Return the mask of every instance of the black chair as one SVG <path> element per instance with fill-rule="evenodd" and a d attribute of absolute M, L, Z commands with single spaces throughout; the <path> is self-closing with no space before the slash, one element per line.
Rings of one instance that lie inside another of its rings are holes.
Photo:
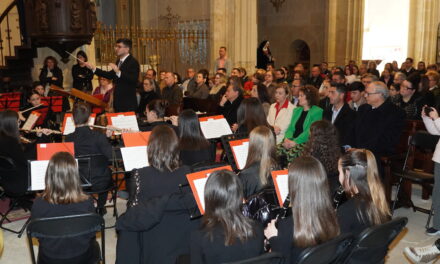
<path fill-rule="evenodd" d="M 68 238 L 72 238 L 87 234 L 99 232 L 101 233 L 101 250 L 96 241 L 92 244 L 95 258 L 93 259 L 94 263 L 101 263 L 105 264 L 105 223 L 103 217 L 97 214 L 91 213 L 89 214 L 85 214 L 55 217 L 32 219 L 28 225 L 27 232 L 28 243 L 31 253 L 32 263 L 36 264 L 36 260 L 32 242 L 32 238 L 55 238 L 59 239 Z"/>
<path fill-rule="evenodd" d="M 357 238 L 355 238 L 349 250 L 349 253 L 344 256 L 339 263 L 354 263 L 359 264 L 363 263 L 368 264 L 383 264 L 388 251 L 388 247 L 399 234 L 406 225 L 409 219 L 405 217 L 399 217 L 384 224 L 368 228 L 361 233 Z"/>
<path fill-rule="evenodd" d="M 285 259 L 283 255 L 279 253 L 275 252 L 270 252 L 256 257 L 240 261 L 224 263 L 225 264 L 281 264 L 285 263 Z"/>
<path fill-rule="evenodd" d="M 14 208 L 21 208 L 27 211 L 31 211 L 32 204 L 29 200 L 29 194 L 18 195 L 10 193 L 6 190 L 0 186 L 0 199 L 9 198 L 10 200 L 9 207 L 5 213 L 0 213 L 0 228 L 13 233 L 17 234 L 20 238 L 30 220 L 30 219 L 27 220 L 20 230 L 16 231 L 6 227 L 4 225 L 5 222 L 11 222 L 8 216 Z M 20 173 L 17 168 L 14 162 L 11 158 L 0 156 L 0 183 L 2 178 L 11 177 Z"/>
<path fill-rule="evenodd" d="M 300 264 L 327 264 L 340 263 L 340 259 L 346 254 L 354 238 L 351 234 L 343 234 L 331 240 L 321 244 L 314 247 L 309 248 L 303 251 L 299 257 L 297 263 Z"/>
<path fill-rule="evenodd" d="M 409 144 L 402 169 L 393 172 L 393 175 L 399 178 L 397 188 L 396 197 L 392 205 L 392 212 L 394 212 L 397 204 L 402 198 L 410 204 L 414 211 L 418 211 L 429 214 L 428 220 L 426 226 L 428 228 L 430 220 L 433 211 L 427 209 L 415 206 L 410 197 L 406 197 L 406 193 L 401 191 L 401 186 L 404 181 L 408 181 L 422 185 L 425 189 L 431 189 L 434 182 L 434 176 L 432 172 L 424 169 L 417 169 L 414 167 L 414 163 L 416 155 L 421 153 L 426 156 L 424 159 L 426 163 L 432 163 L 431 158 L 439 137 L 431 135 L 426 132 L 418 132 L 409 138 Z M 429 164 L 421 167 L 430 167 Z"/>
<path fill-rule="evenodd" d="M 231 145 L 228 143 L 231 141 L 249 138 L 249 135 L 244 133 L 237 133 L 239 134 L 235 134 L 225 135 L 221 137 L 221 142 L 225 151 L 226 156 L 229 164 L 230 164 L 234 171 L 239 171 L 238 166 L 236 163 L 233 152 L 232 151 Z"/>

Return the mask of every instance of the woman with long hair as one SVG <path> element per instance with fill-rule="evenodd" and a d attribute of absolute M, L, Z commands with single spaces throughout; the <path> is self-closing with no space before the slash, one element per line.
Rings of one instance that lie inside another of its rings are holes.
<path fill-rule="evenodd" d="M 259 84 L 254 84 L 251 91 L 251 97 L 256 98 L 258 98 L 263 108 L 265 115 L 267 116 L 270 106 L 271 99 L 268 93 L 266 86 L 262 83 L 257 83 Z"/>
<path fill-rule="evenodd" d="M 275 228 L 275 221 L 271 222 L 265 231 L 265 237 L 269 240 L 273 252 L 281 252 L 286 258 L 288 263 L 296 263 L 297 258 L 304 249 L 318 245 L 334 238 L 339 235 L 339 226 L 336 215 L 330 195 L 328 182 L 325 170 L 321 163 L 316 159 L 312 157 L 299 157 L 290 164 L 288 172 L 288 183 L 290 200 L 292 215 L 279 220 Z"/>
<path fill-rule="evenodd" d="M 214 84 L 209 93 L 209 96 L 216 102 L 218 102 L 222 96 L 223 96 L 226 91 L 226 86 L 227 80 L 225 74 L 224 74 L 220 72 L 218 73 L 216 73 L 214 77 Z"/>
<path fill-rule="evenodd" d="M 31 213 L 31 218 L 36 219 L 36 218 L 66 216 L 94 212 L 93 200 L 82 191 L 80 178 L 76 161 L 70 153 L 64 152 L 59 152 L 54 155 L 49 162 L 46 172 L 45 181 L 45 189 L 41 197 L 36 199 L 33 205 Z M 93 258 L 94 244 L 94 233 L 90 233 L 73 238 L 65 238 L 59 239 L 43 238 L 39 239 L 39 263 L 90 263 Z"/>
<path fill-rule="evenodd" d="M 140 93 L 140 100 L 137 112 L 140 117 L 144 117 L 145 115 L 146 107 L 148 103 L 156 99 L 159 99 L 159 95 L 155 92 L 154 87 L 154 79 L 144 78 L 143 82 L 142 83 L 142 89 Z"/>
<path fill-rule="evenodd" d="M 197 114 L 191 109 L 186 109 L 179 114 L 178 121 L 178 129 L 179 143 L 180 159 L 182 162 L 182 164 L 190 166 L 200 162 L 206 162 L 215 160 L 215 145 L 211 145 L 211 143 L 205 138 L 201 129 L 199 120 Z"/>
<path fill-rule="evenodd" d="M 337 212 L 342 233 L 351 233 L 355 235 L 360 233 L 368 227 L 382 224 L 390 220 L 391 216 L 381 179 L 379 177 L 376 160 L 371 151 L 364 149 L 356 149 L 348 152 L 340 158 L 339 165 L 339 179 L 349 200 L 340 206 Z"/>
<path fill-rule="evenodd" d="M 243 200 L 243 195 L 241 183 L 237 176 L 232 172 L 225 170 L 212 172 L 206 183 L 204 192 L 205 206 L 205 213 L 202 220 L 202 224 L 200 229 L 192 233 L 191 240 L 191 263 L 195 264 L 208 263 L 220 263 L 231 262 L 245 259 L 255 257 L 263 253 L 263 241 L 264 239 L 262 227 L 243 215 L 241 211 L 241 207 Z"/>
<path fill-rule="evenodd" d="M 265 113 L 260 101 L 256 98 L 245 98 L 242 102 L 238 108 L 237 113 L 237 126 L 233 126 L 233 130 L 237 133 L 243 133 L 248 134 L 254 128 L 261 125 L 265 126 L 270 127 L 267 122 Z"/>
<path fill-rule="evenodd" d="M 245 166 L 239 175 L 239 177 L 243 184 L 244 197 L 247 198 L 263 189 L 264 187 L 273 185 L 271 176 L 271 172 L 278 167 L 276 156 L 275 140 L 272 130 L 265 126 L 258 126 L 251 131 L 249 139 L 249 143 L 248 154 Z"/>
<path fill-rule="evenodd" d="M 323 166 L 326 172 L 329 181 L 331 193 L 336 190 L 339 185 L 338 176 L 339 175 L 338 168 L 338 160 L 341 155 L 341 151 L 339 143 L 337 130 L 335 126 L 326 120 L 321 120 L 313 123 L 310 128 L 310 138 L 304 147 L 304 151 L 302 155 L 307 156 L 311 156 L 319 160 Z"/>
<path fill-rule="evenodd" d="M 61 87 L 63 86 L 63 75 L 62 70 L 58 67 L 58 63 L 55 57 L 51 56 L 49 56 L 44 59 L 43 67 L 40 72 L 39 79 L 41 83 L 45 88 L 45 92 L 44 94 L 46 97 L 49 93 L 51 84 Z"/>

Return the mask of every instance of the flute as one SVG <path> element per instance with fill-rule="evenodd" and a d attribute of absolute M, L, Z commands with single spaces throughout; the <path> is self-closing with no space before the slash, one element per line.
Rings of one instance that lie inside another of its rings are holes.
<path fill-rule="evenodd" d="M 22 131 L 28 133 L 42 133 L 42 129 L 35 129 L 29 130 L 19 129 Z M 60 131 L 55 130 L 47 129 L 49 131 L 53 134 L 62 134 L 62 132 Z"/>
<path fill-rule="evenodd" d="M 126 129 L 111 127 L 109 127 L 97 125 L 90 125 L 89 127 L 104 129 L 112 131 L 117 131 L 121 132 L 125 130 Z"/>
<path fill-rule="evenodd" d="M 43 104 L 39 104 L 39 105 L 32 107 L 22 111 L 20 111 L 20 113 L 24 113 L 39 107 L 43 106 Z"/>

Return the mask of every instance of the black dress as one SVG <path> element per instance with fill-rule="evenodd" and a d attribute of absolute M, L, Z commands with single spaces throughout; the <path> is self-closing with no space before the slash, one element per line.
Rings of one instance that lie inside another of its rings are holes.
<path fill-rule="evenodd" d="M 95 237 L 95 233 L 91 233 L 72 238 L 44 238 L 39 239 L 39 258 L 48 259 L 57 259 L 62 263 L 71 263 L 70 261 L 66 262 L 64 259 L 76 258 L 79 261 L 76 263 L 88 263 L 91 253 L 90 251 L 92 243 Z M 67 216 L 70 215 L 82 214 L 94 212 L 93 200 L 89 199 L 82 202 L 69 204 L 52 204 L 38 197 L 34 202 L 31 213 L 31 218 L 33 219 L 47 217 Z"/>
<path fill-rule="evenodd" d="M 87 91 L 92 91 L 92 84 L 91 82 L 93 78 L 93 71 L 84 66 L 85 67 L 81 67 L 79 64 L 75 64 L 72 68 L 73 88 L 86 92 Z"/>
<path fill-rule="evenodd" d="M 262 226 L 254 223 L 255 232 L 255 236 L 242 243 L 238 238 L 233 245 L 225 246 L 225 236 L 222 228 L 218 227 L 213 230 L 213 241 L 210 240 L 205 231 L 201 230 L 194 231 L 191 235 L 191 264 L 211 264 L 233 262 L 258 256 L 264 253 L 264 235 Z"/>
<path fill-rule="evenodd" d="M 339 222 L 341 233 L 351 233 L 355 236 L 359 234 L 367 228 L 371 226 L 370 222 L 366 215 L 366 206 L 365 202 L 355 196 L 354 196 L 338 207 L 337 215 Z"/>

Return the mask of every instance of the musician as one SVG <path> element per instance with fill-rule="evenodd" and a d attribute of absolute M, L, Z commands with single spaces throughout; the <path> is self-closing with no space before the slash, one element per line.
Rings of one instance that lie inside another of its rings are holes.
<path fill-rule="evenodd" d="M 93 212 L 93 200 L 81 190 L 80 179 L 78 172 L 77 163 L 70 153 L 64 152 L 59 152 L 52 157 L 48 166 L 45 179 L 45 189 L 41 198 L 36 199 L 32 208 L 31 215 L 32 219 L 48 217 L 55 217 L 89 213 Z M 97 244 L 94 233 L 89 233 L 78 236 L 74 238 L 64 238 L 60 239 L 46 238 L 39 239 L 38 263 L 90 263 L 90 259 L 93 259 L 93 254 Z"/>
<path fill-rule="evenodd" d="M 90 109 L 88 105 L 84 103 L 77 103 L 73 109 L 73 118 L 75 126 L 75 131 L 65 137 L 65 142 L 74 142 L 75 156 L 92 155 L 99 154 L 104 156 L 105 159 L 96 158 L 96 163 L 92 161 L 91 181 L 92 185 L 91 190 L 95 192 L 107 189 L 111 184 L 111 172 L 108 166 L 108 162 L 112 157 L 112 148 L 105 135 L 96 131 L 94 131 L 87 125 L 90 117 Z M 104 214 L 106 213 L 105 206 L 107 196 L 107 191 L 98 195 L 97 213 Z M 108 136 L 110 133 L 108 129 Z"/>
<path fill-rule="evenodd" d="M 205 206 L 205 213 L 202 220 L 201 228 L 191 234 L 191 263 L 195 264 L 210 263 L 229 263 L 258 256 L 264 252 L 263 245 L 264 238 L 262 226 L 253 221 L 242 214 L 241 209 L 243 198 L 242 186 L 238 177 L 232 172 L 225 170 L 213 172 L 209 177 L 206 183 L 204 192 Z"/>
<path fill-rule="evenodd" d="M 50 86 L 53 84 L 57 86 L 62 87 L 63 85 L 63 74 L 61 69 L 57 66 L 58 64 L 57 60 L 53 56 L 49 56 L 45 58 L 43 67 L 40 72 L 39 79 L 41 83 L 45 88 L 44 96 L 48 96 L 50 90 Z"/>
<path fill-rule="evenodd" d="M 75 88 L 84 92 L 86 92 L 90 93 L 92 90 L 92 84 L 91 80 L 93 79 L 93 73 L 90 69 L 86 67 L 85 62 L 89 61 L 88 60 L 86 53 L 84 51 L 80 50 L 77 54 L 77 64 L 73 65 L 72 68 L 73 88 Z"/>
<path fill-rule="evenodd" d="M 151 131 L 153 130 L 155 126 L 162 125 L 172 126 L 171 124 L 166 122 L 165 120 L 165 116 L 166 110 L 168 106 L 168 102 L 164 100 L 156 99 L 147 104 L 146 108 L 144 113 L 147 118 L 147 123 L 143 123 L 139 124 L 139 129 L 142 131 Z"/>
<path fill-rule="evenodd" d="M 118 58 L 116 64 L 110 63 L 111 71 L 105 71 L 98 68 L 88 62 L 85 63 L 86 67 L 92 70 L 98 76 L 113 80 L 115 87 L 113 105 L 115 112 L 122 112 L 135 111 L 137 107 L 136 89 L 140 71 L 140 67 L 138 62 L 130 53 L 132 46 L 132 41 L 129 39 L 123 38 L 116 41 L 115 51 Z"/>
<path fill-rule="evenodd" d="M 37 91 L 40 96 L 43 97 L 44 97 L 44 92 L 45 90 L 43 85 L 38 81 L 36 82 L 34 82 L 32 86 L 32 90 L 33 90 Z"/>
<path fill-rule="evenodd" d="M 47 127 L 48 116 L 48 107 L 41 104 L 41 96 L 40 95 L 38 91 L 34 90 L 32 90 L 32 91 L 28 96 L 27 100 L 28 104 L 22 108 L 20 112 L 18 112 L 19 117 L 20 121 L 25 122 L 27 118 L 28 118 L 32 111 L 36 111 L 40 113 L 41 114 L 37 121 L 34 125 L 40 127 L 40 126 Z M 21 112 L 33 107 L 37 107 L 33 110 L 27 111 L 23 113 L 21 113 Z"/>

